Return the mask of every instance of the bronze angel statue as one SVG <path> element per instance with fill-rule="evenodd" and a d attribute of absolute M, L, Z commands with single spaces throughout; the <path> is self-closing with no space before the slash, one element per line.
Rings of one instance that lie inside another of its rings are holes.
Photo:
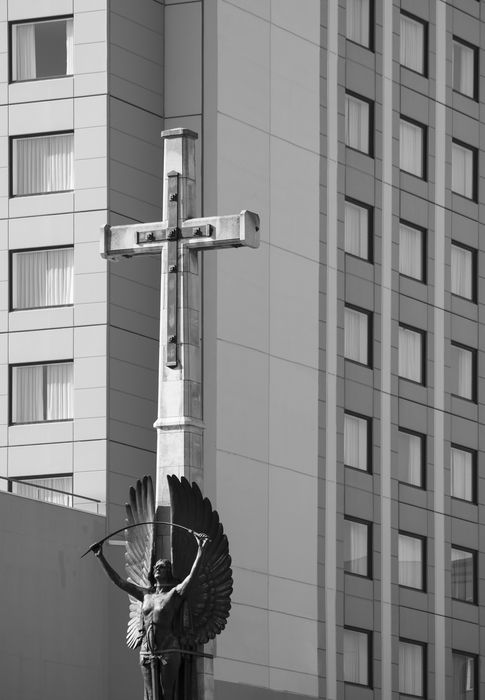
<path fill-rule="evenodd" d="M 90 547 L 113 582 L 130 596 L 129 617 L 126 641 L 129 648 L 140 648 L 140 663 L 144 684 L 144 700 L 173 700 L 192 697 L 194 679 L 190 677 L 191 659 L 198 655 L 198 646 L 214 638 L 225 626 L 229 613 L 232 588 L 232 572 L 227 540 L 217 513 L 195 483 L 191 485 L 184 477 L 168 476 L 172 511 L 172 549 L 173 565 L 169 559 L 159 558 L 157 528 L 162 522 L 157 520 L 152 480 L 147 476 L 130 489 L 130 502 L 126 504 L 127 520 L 125 531 L 126 544 L 125 559 L 127 578 L 122 578 L 106 560 L 102 548 L 103 540 Z"/>

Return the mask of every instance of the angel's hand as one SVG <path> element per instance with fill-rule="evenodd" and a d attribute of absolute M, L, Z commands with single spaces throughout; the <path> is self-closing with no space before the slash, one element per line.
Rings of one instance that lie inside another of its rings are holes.
<path fill-rule="evenodd" d="M 209 537 L 204 533 L 193 532 L 193 534 L 197 542 L 199 549 L 203 549 L 209 541 Z"/>
<path fill-rule="evenodd" d="M 102 544 L 94 544 L 91 548 L 91 550 L 97 558 L 98 557 L 102 554 Z"/>

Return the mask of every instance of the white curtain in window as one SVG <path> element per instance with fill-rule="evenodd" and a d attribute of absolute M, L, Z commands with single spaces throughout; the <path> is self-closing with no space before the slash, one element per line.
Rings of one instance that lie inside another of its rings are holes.
<path fill-rule="evenodd" d="M 12 482 L 12 492 L 25 497 L 50 503 L 72 507 L 72 476 L 64 476 L 62 477 L 36 478 L 27 478 L 26 483 L 16 482 Z M 58 493 L 60 491 L 67 493 Z"/>
<path fill-rule="evenodd" d="M 452 598 L 458 599 L 467 602 L 474 602 L 474 558 L 472 553 L 452 548 L 451 553 L 451 592 Z"/>
<path fill-rule="evenodd" d="M 73 417 L 72 397 L 73 389 L 73 363 L 59 363 L 57 364 L 47 365 L 46 384 L 47 411 L 46 416 L 46 420 L 58 420 L 69 419 Z"/>
<path fill-rule="evenodd" d="M 24 366 L 14 367 L 12 371 L 12 423 L 20 423 L 37 422 L 43 420 L 43 365 L 36 365 L 34 366 Z"/>
<path fill-rule="evenodd" d="M 473 181 L 473 151 L 454 142 L 452 145 L 452 191 L 466 197 L 472 199 L 474 194 Z"/>
<path fill-rule="evenodd" d="M 12 53 L 12 74 L 13 80 L 30 80 L 36 78 L 35 30 L 35 24 L 19 24 L 13 26 L 12 33 L 14 47 Z"/>
<path fill-rule="evenodd" d="M 347 307 L 345 308 L 344 327 L 344 354 L 346 358 L 365 364 L 368 362 L 368 315 Z"/>
<path fill-rule="evenodd" d="M 345 108 L 346 138 L 346 145 L 356 149 L 365 153 L 369 153 L 369 104 L 350 95 L 346 95 Z"/>
<path fill-rule="evenodd" d="M 468 501 L 472 501 L 473 495 L 473 464 L 472 453 L 452 447 L 451 450 L 451 494 L 453 497 Z"/>
<path fill-rule="evenodd" d="M 475 658 L 461 654 L 453 653 L 453 700 L 477 700 L 474 693 L 475 681 Z"/>
<path fill-rule="evenodd" d="M 73 186 L 73 133 L 26 138 L 16 138 L 13 142 L 13 195 L 22 195 L 71 190 Z"/>
<path fill-rule="evenodd" d="M 353 255 L 366 259 L 368 259 L 368 209 L 347 201 L 345 204 L 345 251 Z"/>
<path fill-rule="evenodd" d="M 455 360 L 453 370 L 454 370 L 456 386 L 456 394 L 463 398 L 471 400 L 473 397 L 473 355 L 471 350 L 457 346 L 452 346 L 453 355 Z"/>
<path fill-rule="evenodd" d="M 21 309 L 42 307 L 64 305 L 73 303 L 73 248 L 13 253 L 13 295 L 12 304 L 14 309 Z"/>
<path fill-rule="evenodd" d="M 400 16 L 400 64 L 422 74 L 424 69 L 423 52 L 424 47 L 423 24 L 404 15 Z"/>
<path fill-rule="evenodd" d="M 74 73 L 73 64 L 73 20 L 69 18 L 66 22 L 66 75 L 70 75 Z"/>
<path fill-rule="evenodd" d="M 400 126 L 400 168 L 403 170 L 419 177 L 423 177 L 423 132 L 421 127 L 410 123 L 401 119 Z"/>
<path fill-rule="evenodd" d="M 399 585 L 420 589 L 422 588 L 422 542 L 420 539 L 400 534 L 398 546 L 399 574 Z"/>
<path fill-rule="evenodd" d="M 370 18 L 369 11 L 369 0 L 348 0 L 346 12 L 346 34 L 347 38 L 366 47 L 369 47 L 369 22 Z"/>
<path fill-rule="evenodd" d="M 421 280 L 423 275 L 422 246 L 422 232 L 419 230 L 400 223 L 400 230 L 399 255 L 399 268 L 401 274 Z"/>
<path fill-rule="evenodd" d="M 419 436 L 400 431 L 399 434 L 399 481 L 417 486 L 421 486 L 422 474 L 422 440 Z"/>
<path fill-rule="evenodd" d="M 345 538 L 344 565 L 345 571 L 364 576 L 368 575 L 368 527 L 365 523 L 360 523 L 349 520 L 345 520 Z"/>
<path fill-rule="evenodd" d="M 471 299 L 473 295 L 473 258 L 472 251 L 466 249 L 452 244 L 451 249 L 451 289 L 452 293 L 466 298 Z"/>
<path fill-rule="evenodd" d="M 415 644 L 399 641 L 399 692 L 408 695 L 422 696 L 423 686 L 423 647 Z"/>
<path fill-rule="evenodd" d="M 422 353 L 421 344 L 422 338 L 420 333 L 403 327 L 399 327 L 399 369 L 398 367 L 399 376 L 413 381 L 422 382 Z"/>
<path fill-rule="evenodd" d="M 457 91 L 465 95 L 473 98 L 474 94 L 474 69 L 475 65 L 474 56 L 474 50 L 470 47 L 454 41 L 452 50 L 453 72 L 453 88 Z"/>
<path fill-rule="evenodd" d="M 344 629 L 344 681 L 364 685 L 368 685 L 368 668 L 369 664 L 368 655 L 368 634 L 352 630 Z"/>
<path fill-rule="evenodd" d="M 367 420 L 349 414 L 345 414 L 344 421 L 344 464 L 348 466 L 364 470 L 367 470 Z"/>

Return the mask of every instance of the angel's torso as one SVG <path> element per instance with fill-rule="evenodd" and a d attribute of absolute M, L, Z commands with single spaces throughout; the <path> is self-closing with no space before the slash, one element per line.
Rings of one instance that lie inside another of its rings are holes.
<path fill-rule="evenodd" d="M 145 628 L 145 635 L 143 647 L 152 651 L 157 651 L 169 648 L 178 647 L 178 640 L 173 632 L 173 623 L 174 617 L 180 607 L 182 599 L 177 590 L 174 588 L 167 592 L 155 592 L 145 594 L 142 606 Z"/>

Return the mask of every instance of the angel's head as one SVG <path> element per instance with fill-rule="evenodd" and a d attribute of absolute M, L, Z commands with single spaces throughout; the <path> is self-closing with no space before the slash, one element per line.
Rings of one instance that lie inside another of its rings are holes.
<path fill-rule="evenodd" d="M 162 585 L 166 585 L 175 584 L 172 573 L 172 565 L 170 559 L 160 559 L 155 562 L 153 569 L 153 576 L 156 582 Z"/>

